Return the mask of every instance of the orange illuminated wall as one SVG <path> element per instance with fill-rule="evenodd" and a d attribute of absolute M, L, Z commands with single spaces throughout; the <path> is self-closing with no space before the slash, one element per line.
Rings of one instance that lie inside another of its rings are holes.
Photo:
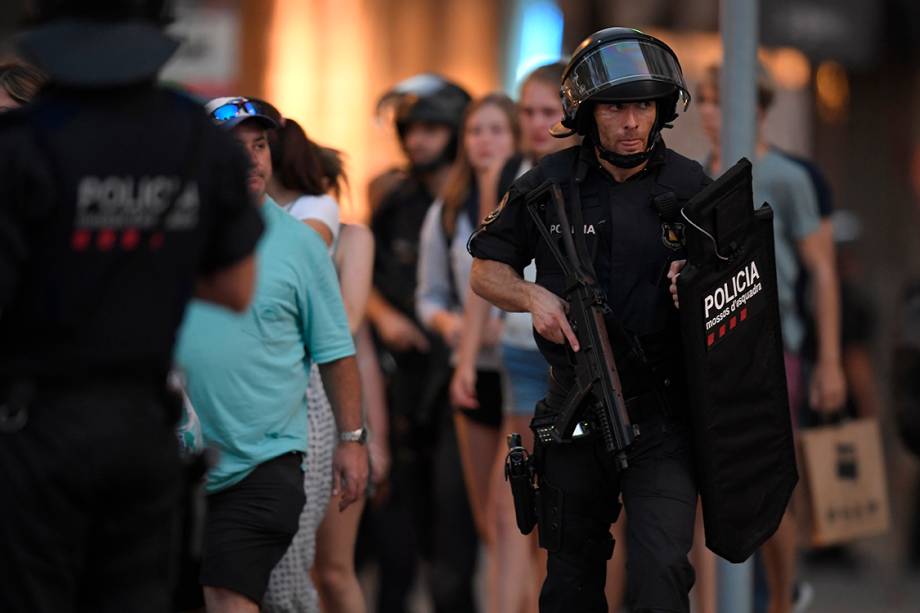
<path fill-rule="evenodd" d="M 499 12 L 494 3 L 483 0 L 274 0 L 270 5 L 263 93 L 286 115 L 296 119 L 316 142 L 345 151 L 351 189 L 342 206 L 344 218 L 354 221 L 366 218 L 366 185 L 372 177 L 401 160 L 391 127 L 376 125 L 374 108 L 377 97 L 396 81 L 423 71 L 438 71 L 458 81 L 476 95 L 491 90 L 499 84 Z"/>

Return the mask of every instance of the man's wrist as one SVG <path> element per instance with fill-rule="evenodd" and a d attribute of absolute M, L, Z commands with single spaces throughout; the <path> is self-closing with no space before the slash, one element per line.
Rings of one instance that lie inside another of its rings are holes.
<path fill-rule="evenodd" d="M 534 292 L 537 285 L 533 283 L 530 283 L 525 281 L 523 285 L 524 305 L 526 312 L 533 314 L 533 310 Z"/>
<path fill-rule="evenodd" d="M 340 443 L 356 443 L 361 445 L 365 445 L 367 441 L 367 428 L 363 426 L 353 430 L 346 430 L 339 432 L 338 439 Z"/>

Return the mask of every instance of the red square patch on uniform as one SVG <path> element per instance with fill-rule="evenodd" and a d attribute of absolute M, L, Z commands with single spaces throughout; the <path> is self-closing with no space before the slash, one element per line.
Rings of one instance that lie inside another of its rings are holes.
<path fill-rule="evenodd" d="M 723 337 L 726 333 L 726 325 L 722 324 L 719 329 L 719 338 Z"/>
<path fill-rule="evenodd" d="M 707 339 L 707 346 L 710 347 L 715 343 L 715 334 L 713 333 L 709 333 Z"/>
<path fill-rule="evenodd" d="M 161 248 L 164 242 L 164 234 L 161 232 L 157 232 L 150 236 L 149 245 L 150 249 L 155 250 Z"/>
<path fill-rule="evenodd" d="M 97 248 L 101 251 L 108 251 L 113 247 L 116 241 L 116 233 L 110 229 L 100 231 L 97 237 Z"/>
<path fill-rule="evenodd" d="M 741 321 L 745 321 L 747 317 L 747 309 L 746 307 L 741 310 L 740 317 Z"/>
<path fill-rule="evenodd" d="M 735 329 L 735 328 L 737 324 L 737 317 L 733 316 L 730 320 L 729 325 L 729 329 L 731 330 Z"/>
<path fill-rule="evenodd" d="M 91 241 L 91 231 L 83 229 L 78 229 L 73 232 L 72 239 L 72 248 L 76 251 L 84 251 L 89 245 Z"/>
<path fill-rule="evenodd" d="M 133 228 L 129 228 L 122 233 L 121 240 L 122 248 L 128 251 L 135 249 L 139 241 L 139 233 L 137 229 Z"/>

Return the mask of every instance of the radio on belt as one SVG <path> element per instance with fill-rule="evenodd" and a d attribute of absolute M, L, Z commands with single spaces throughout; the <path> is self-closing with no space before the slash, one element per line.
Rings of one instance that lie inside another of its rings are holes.
<path fill-rule="evenodd" d="M 742 562 L 776 531 L 797 481 L 793 438 L 787 395 L 777 290 L 771 207 L 766 203 L 755 211 L 753 204 L 751 163 L 743 159 L 687 203 L 681 211 L 688 261 L 678 278 L 679 309 L 691 403 L 695 459 L 702 501 L 707 547 L 732 562 Z"/>

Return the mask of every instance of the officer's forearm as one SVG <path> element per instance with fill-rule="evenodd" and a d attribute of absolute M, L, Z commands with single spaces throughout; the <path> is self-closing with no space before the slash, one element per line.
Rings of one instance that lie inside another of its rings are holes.
<path fill-rule="evenodd" d="M 330 402 L 338 428 L 340 432 L 355 430 L 363 426 L 360 378 L 355 356 L 351 356 L 327 363 L 318 365 L 324 387 Z"/>
<path fill-rule="evenodd" d="M 529 310 L 529 295 L 531 283 L 526 281 L 510 266 L 498 261 L 475 258 L 473 262 L 470 279 L 472 289 L 480 296 L 503 310 L 511 312 L 524 312 Z"/>

